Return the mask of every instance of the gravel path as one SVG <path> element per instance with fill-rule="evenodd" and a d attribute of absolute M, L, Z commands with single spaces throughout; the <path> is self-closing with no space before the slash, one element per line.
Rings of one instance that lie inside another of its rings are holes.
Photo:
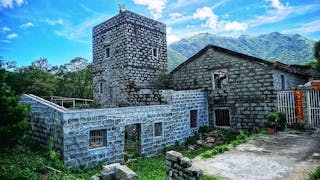
<path fill-rule="evenodd" d="M 305 132 L 293 133 L 297 131 L 288 131 L 284 132 L 281 132 L 276 135 L 264 135 L 255 140 L 253 140 L 241 145 L 234 149 L 225 153 L 215 156 L 214 158 L 204 159 L 197 157 L 193 160 L 193 166 L 203 170 L 206 174 L 218 176 L 222 177 L 223 179 L 242 180 L 254 180 L 285 179 L 296 180 L 305 179 L 307 173 L 313 168 L 320 165 L 320 131 L 314 132 L 309 131 Z"/>

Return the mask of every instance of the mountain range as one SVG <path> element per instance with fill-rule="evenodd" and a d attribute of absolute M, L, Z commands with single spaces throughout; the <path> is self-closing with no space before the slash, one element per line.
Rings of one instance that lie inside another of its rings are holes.
<path fill-rule="evenodd" d="M 313 49 L 315 41 L 304 37 L 298 34 L 282 34 L 278 32 L 271 32 L 273 33 L 256 36 L 243 35 L 237 38 L 222 36 L 215 35 L 208 33 L 202 33 L 192 36 L 192 37 L 175 42 L 168 46 L 168 61 L 169 71 L 173 70 L 177 66 L 209 44 L 218 46 L 242 53 L 257 57 L 263 59 L 271 61 L 279 61 L 288 64 L 295 64 L 304 65 L 314 60 Z"/>

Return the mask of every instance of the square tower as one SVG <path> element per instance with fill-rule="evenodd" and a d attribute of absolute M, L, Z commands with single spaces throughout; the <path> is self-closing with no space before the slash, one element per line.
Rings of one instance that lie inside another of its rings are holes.
<path fill-rule="evenodd" d="M 134 13 L 126 10 L 119 13 L 119 14 L 93 28 L 93 67 L 94 97 L 96 102 L 102 107 L 132 106 L 137 104 L 137 94 L 141 94 L 140 90 L 146 91 L 153 89 L 152 84 L 159 75 L 167 71 L 167 55 L 166 28 L 165 24 Z"/>

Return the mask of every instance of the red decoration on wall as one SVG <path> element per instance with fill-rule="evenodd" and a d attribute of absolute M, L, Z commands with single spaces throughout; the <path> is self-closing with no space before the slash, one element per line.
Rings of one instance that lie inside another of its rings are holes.
<path fill-rule="evenodd" d="M 303 121 L 304 118 L 303 113 L 303 109 L 302 94 L 302 90 L 295 90 L 295 99 L 296 103 L 295 101 L 296 107 L 296 114 L 298 121 Z"/>
<path fill-rule="evenodd" d="M 319 90 L 320 88 L 320 82 L 311 82 L 311 86 L 314 87 L 318 88 Z"/>

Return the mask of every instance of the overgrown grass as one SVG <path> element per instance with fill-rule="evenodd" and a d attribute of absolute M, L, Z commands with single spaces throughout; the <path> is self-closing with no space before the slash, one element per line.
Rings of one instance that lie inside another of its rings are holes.
<path fill-rule="evenodd" d="M 64 167 L 56 166 L 63 163 L 57 159 L 54 159 L 54 161 L 48 162 L 48 156 L 59 156 L 56 152 L 43 148 L 33 142 L 27 139 L 23 139 L 18 142 L 9 146 L 4 147 L 0 147 L 0 179 L 40 179 L 44 177 L 47 173 L 49 174 L 48 179 L 53 180 L 60 178 L 60 173 L 56 173 L 53 171 L 48 171 L 47 166 L 55 166 L 54 168 L 62 172 L 63 179 L 66 180 L 91 179 L 91 176 L 97 173 L 101 173 L 101 164 L 86 170 L 79 167 L 69 174 Z"/>
<path fill-rule="evenodd" d="M 311 173 L 310 174 L 308 178 L 308 180 L 319 180 L 320 178 L 320 166 L 319 166 Z"/>
<path fill-rule="evenodd" d="M 229 150 L 230 145 L 234 147 L 235 147 L 250 140 L 254 139 L 260 136 L 262 134 L 258 133 L 260 134 L 245 135 L 241 130 L 240 133 L 237 137 L 236 135 L 236 139 L 224 144 L 218 145 L 214 147 L 211 149 L 207 150 L 200 154 L 201 157 L 204 158 L 209 158 L 222 153 Z"/>
<path fill-rule="evenodd" d="M 128 167 L 138 174 L 139 179 L 144 180 L 161 180 L 165 179 L 165 158 L 164 154 L 162 154 L 157 156 L 149 158 L 142 157 L 138 157 L 136 161 L 133 161 L 128 164 Z"/>
<path fill-rule="evenodd" d="M 200 180 L 222 180 L 222 178 L 215 176 L 213 176 L 205 174 L 201 176 Z"/>
<path fill-rule="evenodd" d="M 58 160 L 59 155 L 54 152 L 44 148 L 39 147 L 38 145 L 28 141 L 23 140 L 16 144 L 6 147 L 0 147 L 0 179 L 41 179 L 42 175 L 48 172 L 46 166 L 48 165 L 62 171 L 64 180 L 90 179 L 94 174 L 101 173 L 101 168 L 102 164 L 100 164 L 90 168 L 77 168 L 68 173 Z M 169 148 L 165 148 L 164 152 L 168 150 L 175 150 L 181 152 L 185 157 L 193 158 L 201 154 L 202 156 L 211 157 L 213 154 L 225 152 L 231 143 L 234 147 L 253 138 L 257 135 L 247 137 L 245 134 L 237 132 L 233 132 L 225 130 L 217 130 L 217 134 L 215 138 L 219 140 L 219 143 L 214 145 L 211 147 L 202 147 L 192 150 L 187 149 L 188 145 L 196 144 L 194 143 L 201 138 L 206 138 L 206 134 L 213 130 L 209 128 L 202 128 L 195 136 L 188 138 L 185 145 L 177 145 Z M 157 156 L 149 158 L 143 157 L 139 157 L 127 164 L 129 168 L 136 172 L 138 175 L 139 179 L 146 180 L 156 180 L 165 179 L 165 152 Z M 59 173 L 53 173 L 47 178 L 52 180 L 59 179 Z M 205 175 L 202 179 L 205 180 L 217 180 L 220 178 Z M 51 162 L 48 162 L 48 156 L 52 158 Z"/>

